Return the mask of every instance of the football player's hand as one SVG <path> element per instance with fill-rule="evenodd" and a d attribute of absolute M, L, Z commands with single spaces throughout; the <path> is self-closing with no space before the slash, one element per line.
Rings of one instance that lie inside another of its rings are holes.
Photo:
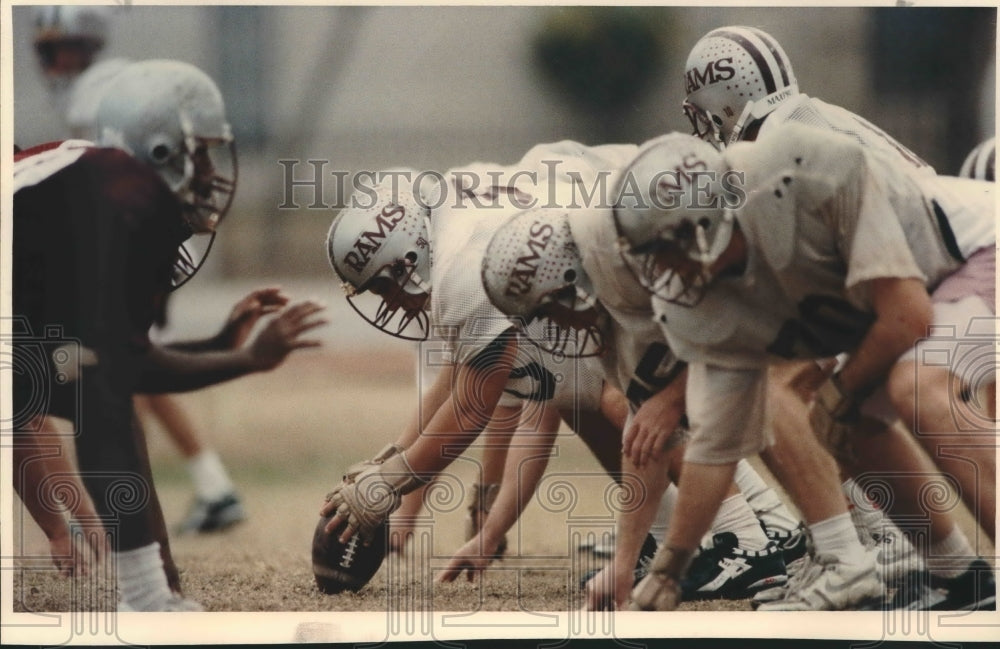
<path fill-rule="evenodd" d="M 89 575 L 92 568 L 98 565 L 104 559 L 106 551 L 106 536 L 102 527 L 99 523 L 93 526 L 71 528 L 69 526 L 55 534 L 49 540 L 50 554 L 54 564 L 61 575 L 67 577 Z"/>
<path fill-rule="evenodd" d="M 623 434 L 623 453 L 637 467 L 641 467 L 651 460 L 659 458 L 676 430 L 680 414 L 677 410 L 677 403 L 669 398 L 667 394 L 659 393 L 643 403 L 632 419 L 631 424 Z"/>
<path fill-rule="evenodd" d="M 255 325 L 262 316 L 277 312 L 288 303 L 289 298 L 281 293 L 281 287 L 267 287 L 260 289 L 256 289 L 236 303 L 233 307 L 226 322 L 217 337 L 220 347 L 230 349 L 236 349 L 242 347 Z"/>
<path fill-rule="evenodd" d="M 681 600 L 681 589 L 677 580 L 662 573 L 650 572 L 635 587 L 632 592 L 632 601 L 628 609 L 635 611 L 671 611 L 677 608 Z"/>
<path fill-rule="evenodd" d="M 288 307 L 268 323 L 249 346 L 252 365 L 259 370 L 270 370 L 282 363 L 293 350 L 321 345 L 320 340 L 303 338 L 303 334 L 327 323 L 326 319 L 313 317 L 326 307 L 308 300 Z"/>
<path fill-rule="evenodd" d="M 375 485 L 362 478 L 361 482 L 343 482 L 327 495 L 326 500 L 320 511 L 321 516 L 335 514 L 325 528 L 327 533 L 332 533 L 346 521 L 347 525 L 339 538 L 341 543 L 347 543 L 356 533 L 366 545 L 372 541 L 379 526 L 388 519 L 392 511 L 398 506 L 399 496 L 383 485 Z"/>
<path fill-rule="evenodd" d="M 465 572 L 468 582 L 474 581 L 476 576 L 488 567 L 497 551 L 498 544 L 487 544 L 480 535 L 476 535 L 455 552 L 447 567 L 437 578 L 437 582 L 452 582 Z"/>
<path fill-rule="evenodd" d="M 400 505 L 402 496 L 426 484 L 426 480 L 415 473 L 403 453 L 395 453 L 383 462 L 358 473 L 352 480 L 344 480 L 329 493 L 320 511 L 321 516 L 334 515 L 324 530 L 331 534 L 342 524 L 346 522 L 346 527 L 339 538 L 345 544 L 356 532 L 367 545 L 371 542 L 379 526 L 388 520 L 390 516 Z"/>
<path fill-rule="evenodd" d="M 622 608 L 628 599 L 634 583 L 633 570 L 616 570 L 612 564 L 603 568 L 586 583 L 585 591 L 587 610 L 614 610 Z"/>

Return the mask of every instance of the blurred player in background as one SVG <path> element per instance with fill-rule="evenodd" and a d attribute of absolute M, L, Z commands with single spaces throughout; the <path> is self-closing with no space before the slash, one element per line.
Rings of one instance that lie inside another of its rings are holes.
<path fill-rule="evenodd" d="M 130 62 L 122 58 L 99 59 L 99 55 L 105 45 L 110 24 L 114 17 L 112 7 L 78 5 L 74 6 L 41 6 L 34 9 L 36 54 L 56 109 L 62 116 L 71 137 L 95 140 L 101 136 L 94 129 L 96 113 L 108 83 Z M 208 532 L 222 530 L 245 519 L 245 511 L 234 485 L 218 453 L 202 439 L 192 415 L 182 403 L 168 394 L 135 395 L 135 405 L 141 420 L 158 422 L 185 459 L 185 465 L 195 491 L 195 497 L 185 517 L 176 527 L 177 533 Z M 261 301 L 279 297 L 273 290 L 263 290 L 249 296 L 235 306 L 229 322 L 244 327 L 248 334 L 262 307 L 271 313 L 285 303 Z M 157 320 L 157 328 L 164 327 L 166 311 Z M 210 239 L 197 236 L 185 245 L 191 248 L 191 242 Z M 242 343 L 236 340 L 219 340 L 220 344 Z M 233 338 L 233 331 L 219 333 Z M 207 242 L 197 246 L 203 252 Z M 251 318 L 241 324 L 237 318 Z"/>
<path fill-rule="evenodd" d="M 958 176 L 968 178 L 995 182 L 995 137 L 991 137 L 977 145 L 968 155 L 961 165 Z"/>
<path fill-rule="evenodd" d="M 961 185 L 931 176 L 916 178 L 899 168 L 880 166 L 876 154 L 847 136 L 791 123 L 755 143 L 729 147 L 723 155 L 696 138 L 674 134 L 648 144 L 628 169 L 637 191 L 621 194 L 613 215 L 637 273 L 654 296 L 654 307 L 679 355 L 691 361 L 688 400 L 695 454 L 689 451 L 674 525 L 649 577 L 632 594 L 639 608 L 665 610 L 676 607 L 678 582 L 739 455 L 767 443 L 752 424 L 764 418 L 762 387 L 767 379 L 767 366 L 783 358 L 823 358 L 850 351 L 850 357 L 811 394 L 809 415 L 813 430 L 826 446 L 894 486 L 894 515 L 926 517 L 928 578 L 908 578 L 897 592 L 893 607 L 952 610 L 991 607 L 996 599 L 992 576 L 949 513 L 922 507 L 923 476 L 934 475 L 927 458 L 912 445 L 887 444 L 883 430 L 918 408 L 950 410 L 950 393 L 923 392 L 917 404 L 911 385 L 925 369 L 912 348 L 932 323 L 966 333 L 966 322 L 993 310 L 994 221 L 991 188 L 987 183 Z M 761 604 L 762 610 L 815 610 L 873 604 L 881 598 L 881 586 L 858 555 L 852 556 L 839 541 L 822 549 L 814 528 L 815 563 L 782 599 Z M 935 186 L 935 203 L 923 200 L 927 185 Z M 672 172 L 678 166 L 702 174 Z"/>
<path fill-rule="evenodd" d="M 170 591 L 177 574 L 155 528 L 159 509 L 141 431 L 134 426 L 132 398 L 134 392 L 191 390 L 279 365 L 292 350 L 319 344 L 299 336 L 323 322 L 310 318 L 322 308 L 309 302 L 293 305 L 274 318 L 249 345 L 237 350 L 217 350 L 206 344 L 194 352 L 151 345 L 147 334 L 171 288 L 198 270 L 183 261 L 178 251 L 193 232 L 213 232 L 229 208 L 235 185 L 232 139 L 219 90 L 204 73 L 190 65 L 168 60 L 133 64 L 116 76 L 96 115 L 102 147 L 74 140 L 24 150 L 15 164 L 13 291 L 13 313 L 27 322 L 30 336 L 55 325 L 67 343 L 58 354 L 31 358 L 52 380 L 42 387 L 48 402 L 42 414 L 69 419 L 76 428 L 77 461 L 82 479 L 109 536 L 121 601 L 118 610 L 159 611 L 201 610 L 199 605 Z M 15 412 L 29 412 L 40 387 L 15 376 Z M 38 355 L 33 345 L 15 345 L 15 354 Z"/>

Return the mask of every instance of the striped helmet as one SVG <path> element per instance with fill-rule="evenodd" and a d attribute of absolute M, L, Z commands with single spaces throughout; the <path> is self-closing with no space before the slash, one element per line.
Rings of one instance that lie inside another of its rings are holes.
<path fill-rule="evenodd" d="M 689 54 L 685 68 L 686 99 L 682 107 L 692 124 L 694 134 L 718 146 L 724 146 L 741 139 L 745 126 L 766 116 L 784 102 L 798 94 L 798 86 L 790 61 L 781 46 L 772 36 L 755 27 L 731 26 L 713 30 L 699 40 Z"/>
<path fill-rule="evenodd" d="M 995 182 L 995 136 L 980 143 L 968 154 L 961 167 L 958 175 L 962 177 Z"/>

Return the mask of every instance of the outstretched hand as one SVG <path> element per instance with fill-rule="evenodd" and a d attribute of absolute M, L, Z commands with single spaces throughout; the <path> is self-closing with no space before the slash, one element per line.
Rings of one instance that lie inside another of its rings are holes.
<path fill-rule="evenodd" d="M 480 535 L 476 535 L 455 552 L 445 570 L 438 575 L 436 581 L 440 583 L 453 582 L 465 571 L 468 582 L 473 582 L 476 576 L 480 574 L 488 567 L 496 553 L 497 547 L 488 547 Z"/>
<path fill-rule="evenodd" d="M 277 312 L 288 303 L 289 298 L 282 293 L 280 287 L 266 287 L 255 290 L 237 302 L 233 307 L 226 322 L 217 337 L 221 347 L 231 349 L 241 348 L 246 341 L 254 326 L 262 316 Z"/>
<path fill-rule="evenodd" d="M 270 370 L 282 363 L 293 350 L 320 346 L 320 340 L 303 338 L 302 334 L 326 324 L 326 319 L 311 317 L 325 309 L 323 305 L 307 300 L 288 307 L 267 324 L 249 346 L 249 351 L 255 367 L 260 370 Z"/>

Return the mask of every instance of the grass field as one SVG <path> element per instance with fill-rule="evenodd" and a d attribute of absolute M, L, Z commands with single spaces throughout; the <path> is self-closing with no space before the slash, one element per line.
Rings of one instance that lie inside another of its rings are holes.
<path fill-rule="evenodd" d="M 581 605 L 577 578 L 596 564 L 591 556 L 576 550 L 577 543 L 588 535 L 599 535 L 613 528 L 612 512 L 607 504 L 609 481 L 583 446 L 568 430 L 559 438 L 546 478 L 518 526 L 510 532 L 510 554 L 474 583 L 435 584 L 432 579 L 462 542 L 467 486 L 474 482 L 479 451 L 473 448 L 454 465 L 408 552 L 408 561 L 388 560 L 370 584 L 357 593 L 325 596 L 314 587 L 310 564 L 310 540 L 322 498 L 350 463 L 370 455 L 397 435 L 416 406 L 412 354 L 407 347 L 390 346 L 374 357 L 370 348 L 327 348 L 297 354 L 277 370 L 179 397 L 186 404 L 226 463 L 245 502 L 249 520 L 221 534 L 171 538 L 174 555 L 181 569 L 185 592 L 211 612 L 372 612 L 361 627 L 327 629 L 330 618 L 301 618 L 295 639 L 322 639 L 345 634 L 350 638 L 374 621 L 374 635 L 362 638 L 379 639 L 387 627 L 404 636 L 420 632 L 428 616 L 443 611 L 480 615 L 492 611 L 528 616 L 527 620 L 556 618 L 543 612 L 575 612 Z M 47 543 L 16 502 L 13 524 L 16 564 L 37 569 L 14 570 L 14 611 L 59 611 L 95 607 L 85 588 L 46 569 Z M 193 495 L 180 456 L 153 424 L 147 430 L 157 486 L 168 523 L 180 521 Z M 684 611 L 750 611 L 749 601 L 720 601 L 682 605 Z M 506 637 L 505 622 L 474 623 L 470 626 L 489 637 Z M 731 635 L 733 630 L 718 626 L 712 635 Z M 963 525 L 971 531 L 971 520 L 963 512 Z M 547 636 L 545 621 L 535 635 Z"/>

